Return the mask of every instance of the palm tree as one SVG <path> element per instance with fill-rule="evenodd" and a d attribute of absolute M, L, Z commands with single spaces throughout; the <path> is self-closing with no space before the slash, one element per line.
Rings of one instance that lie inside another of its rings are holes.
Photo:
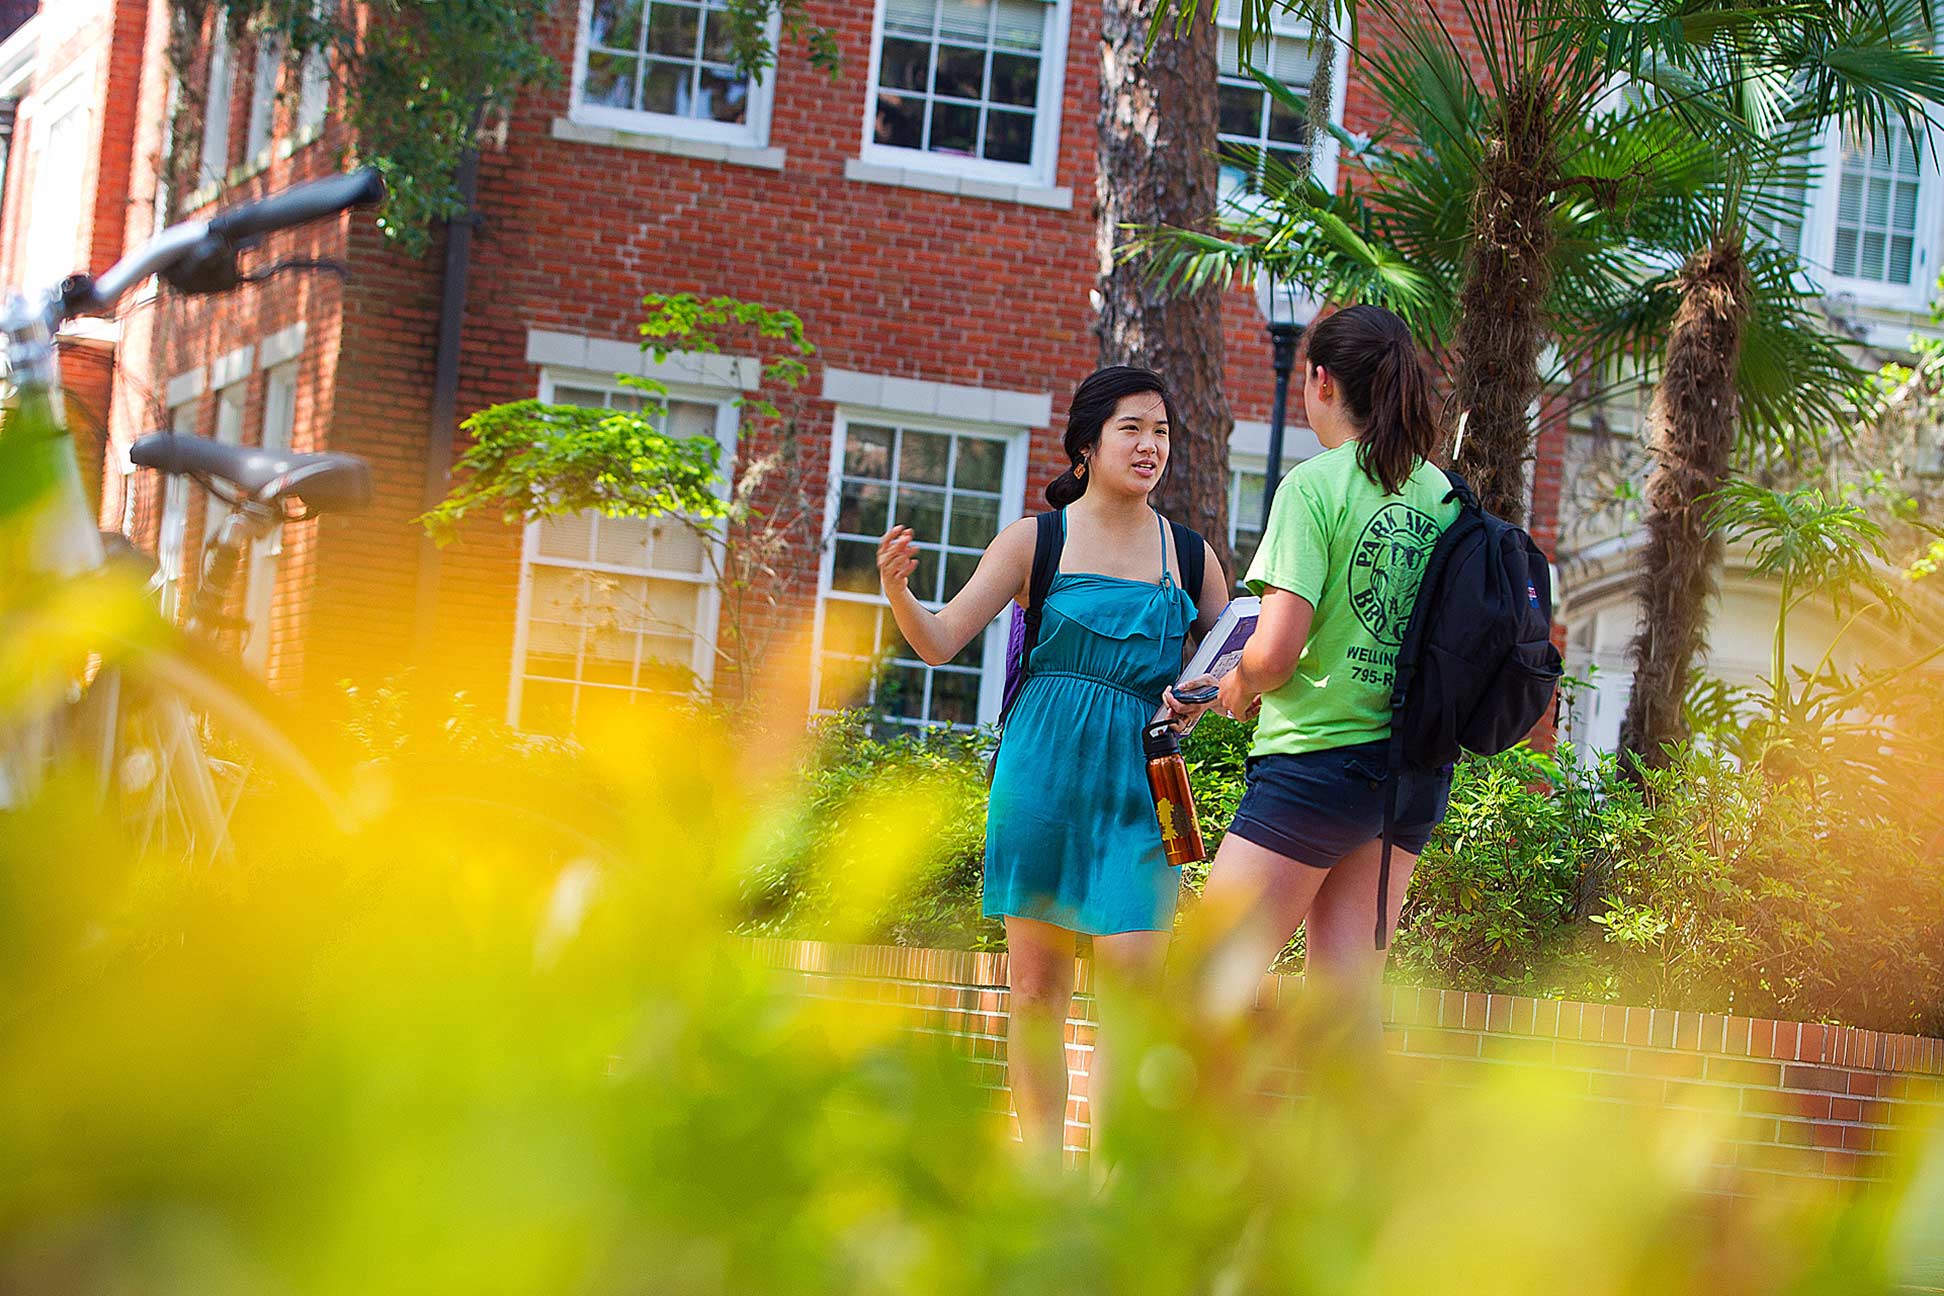
<path fill-rule="evenodd" d="M 1620 739 L 1631 768 L 1664 765 L 1670 745 L 1686 737 L 1684 705 L 1707 634 L 1724 552 L 1712 502 L 1729 481 L 1737 451 L 1764 444 L 1788 447 L 1819 426 L 1841 425 L 1860 397 L 1861 374 L 1847 362 L 1803 295 L 1788 286 L 1800 269 L 1793 256 L 1749 238 L 1750 225 L 1789 219 L 1777 206 L 1777 193 L 1801 192 L 1808 170 L 1802 161 L 1832 119 L 1867 138 L 1913 128 L 1927 105 L 1944 97 L 1944 61 L 1930 52 L 1931 0 L 1820 0 L 1773 9 L 1758 23 L 1731 25 L 1709 41 L 1667 51 L 1674 68 L 1694 84 L 1693 96 L 1713 99 L 1710 116 L 1739 124 L 1739 145 L 1723 154 L 1729 182 L 1709 193 L 1697 212 L 1690 252 L 1678 273 L 1645 296 L 1636 323 L 1661 332 L 1661 316 L 1672 314 L 1650 419 L 1655 464 L 1646 489 L 1646 545 L 1639 564 L 1640 619 L 1630 650 L 1636 672 Z"/>

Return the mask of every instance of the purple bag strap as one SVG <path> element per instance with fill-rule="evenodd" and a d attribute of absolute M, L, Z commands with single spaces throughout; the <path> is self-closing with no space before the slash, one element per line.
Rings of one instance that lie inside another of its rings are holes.
<path fill-rule="evenodd" d="M 1035 552 L 1027 607 L 1023 609 L 1014 603 L 1009 627 L 1006 676 L 998 724 L 1002 727 L 1024 684 L 1032 652 L 1037 642 L 1041 621 L 1041 610 L 1057 572 L 1064 541 L 1063 517 L 1058 510 L 1037 514 Z"/>

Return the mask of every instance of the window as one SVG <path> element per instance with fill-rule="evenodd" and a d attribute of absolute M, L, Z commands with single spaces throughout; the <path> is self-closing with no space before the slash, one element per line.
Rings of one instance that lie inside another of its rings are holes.
<path fill-rule="evenodd" d="M 574 116 L 607 126 L 739 143 L 766 142 L 770 78 L 753 81 L 739 74 L 731 62 L 730 0 L 583 0 L 574 87 Z"/>
<path fill-rule="evenodd" d="M 221 390 L 218 395 L 214 439 L 222 444 L 241 445 L 243 424 L 243 405 L 247 383 L 239 381 Z M 202 544 L 205 550 L 215 536 L 226 515 L 224 506 L 212 496 L 206 501 Z"/>
<path fill-rule="evenodd" d="M 945 168 L 999 180 L 1033 179 L 1050 184 L 1060 102 L 1065 24 L 1065 0 L 883 0 L 882 21 L 875 56 L 867 151 L 877 149 L 879 159 L 895 164 L 928 157 L 945 162 Z"/>
<path fill-rule="evenodd" d="M 621 699 L 653 694 L 689 694 L 706 687 L 712 677 L 717 599 L 709 553 L 712 538 L 681 517 L 615 518 L 585 513 L 532 523 L 526 528 L 510 715 L 518 728 L 557 735 L 570 731 L 582 707 L 598 697 Z M 713 435 L 726 442 L 732 437 L 735 407 L 705 399 L 669 399 L 664 414 L 655 399 L 603 384 L 555 383 L 550 376 L 543 384 L 543 400 L 592 408 L 644 410 L 673 436 Z"/>
<path fill-rule="evenodd" d="M 243 657 L 246 665 L 260 674 L 266 669 L 271 635 L 270 616 L 281 552 L 281 525 L 251 547 L 244 615 L 249 623 L 248 638 Z M 293 361 L 271 368 L 266 377 L 261 445 L 264 452 L 279 456 L 290 451 L 295 417 L 297 366 Z"/>
<path fill-rule="evenodd" d="M 227 10 L 217 9 L 214 16 L 204 111 L 201 168 L 203 183 L 221 184 L 227 177 L 232 76 Z"/>
<path fill-rule="evenodd" d="M 180 598 L 187 528 L 190 482 L 184 474 L 165 474 L 163 478 L 163 500 L 156 553 L 163 616 L 172 620 L 176 615 Z M 171 413 L 171 431 L 179 435 L 193 435 L 196 429 L 197 408 L 194 402 L 176 407 Z"/>
<path fill-rule="evenodd" d="M 873 672 L 864 701 L 889 724 L 920 728 L 937 724 L 967 729 L 996 716 L 998 687 L 986 690 L 988 658 L 1004 651 L 1004 631 L 986 630 L 945 666 L 929 667 L 903 641 L 879 589 L 875 552 L 880 536 L 894 524 L 912 527 L 921 555 L 910 586 L 922 603 L 935 609 L 959 592 L 1000 527 L 1018 516 L 1007 468 L 1017 439 L 1006 435 L 921 429 L 860 420 L 840 427 L 835 447 L 839 465 L 831 543 L 825 566 L 818 642 L 819 710 L 833 710 L 861 700 L 848 694 L 862 673 Z"/>
<path fill-rule="evenodd" d="M 88 81 L 75 80 L 46 98 L 39 113 L 37 156 L 31 182 L 32 210 L 29 232 L 27 266 L 29 276 L 39 284 L 53 284 L 72 273 L 84 269 L 85 254 L 77 247 L 83 218 L 83 168 L 89 153 Z"/>
<path fill-rule="evenodd" d="M 306 54 L 301 64 L 300 85 L 295 121 L 296 138 L 300 141 L 314 135 L 321 130 L 328 109 L 330 85 L 330 73 L 328 57 L 322 49 L 313 49 Z"/>
<path fill-rule="evenodd" d="M 1261 526 L 1266 472 L 1266 464 L 1250 468 L 1236 467 L 1231 468 L 1229 484 L 1229 544 L 1233 554 L 1234 576 L 1238 581 L 1245 577 L 1261 540 L 1262 530 Z"/>
<path fill-rule="evenodd" d="M 1887 138 L 1846 142 L 1842 154 L 1831 268 L 1835 275 L 1899 285 L 1911 284 L 1918 216 L 1921 173 L 1913 138 L 1903 124 L 1892 121 Z"/>
<path fill-rule="evenodd" d="M 259 165 L 266 161 L 273 136 L 277 88 L 284 52 L 283 41 L 270 33 L 259 34 L 256 44 L 254 71 L 244 153 L 245 165 Z"/>
<path fill-rule="evenodd" d="M 1239 28 L 1240 0 L 1223 0 L 1218 7 L 1219 41 L 1218 137 L 1221 154 L 1221 191 L 1225 199 L 1260 190 L 1268 162 L 1300 170 L 1306 167 L 1313 143 L 1308 115 L 1277 100 L 1241 66 Z M 1306 99 L 1316 78 L 1317 59 L 1333 55 L 1329 45 L 1312 46 L 1305 27 L 1279 15 L 1263 42 L 1252 51 L 1251 63 Z M 1319 180 L 1334 180 L 1319 165 Z"/>

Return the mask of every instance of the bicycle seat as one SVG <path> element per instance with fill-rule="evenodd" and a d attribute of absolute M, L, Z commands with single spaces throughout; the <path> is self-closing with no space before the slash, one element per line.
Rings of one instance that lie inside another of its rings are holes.
<path fill-rule="evenodd" d="M 366 507 L 372 498 L 371 470 L 363 459 L 342 453 L 276 454 L 187 434 L 156 433 L 139 438 L 129 450 L 132 463 L 168 474 L 183 474 L 217 479 L 258 503 L 271 504 L 294 498 L 300 501 L 307 512 L 352 511 Z"/>

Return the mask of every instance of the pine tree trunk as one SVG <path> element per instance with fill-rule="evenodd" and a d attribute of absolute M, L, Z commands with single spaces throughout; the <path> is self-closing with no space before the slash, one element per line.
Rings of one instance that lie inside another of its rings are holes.
<path fill-rule="evenodd" d="M 1486 141 L 1487 153 L 1473 215 L 1454 332 L 1453 402 L 1464 421 L 1457 465 L 1487 510 L 1514 522 L 1523 522 L 1528 509 L 1526 464 L 1534 438 L 1529 412 L 1542 391 L 1537 362 L 1546 340 L 1545 302 L 1551 283 L 1560 122 L 1547 91 L 1514 83 L 1497 106 L 1499 117 Z"/>
<path fill-rule="evenodd" d="M 1636 672 L 1620 739 L 1622 749 L 1648 768 L 1665 764 L 1665 745 L 1686 738 L 1683 706 L 1698 655 L 1703 650 L 1723 555 L 1722 539 L 1711 523 L 1707 497 L 1727 483 L 1735 441 L 1738 404 L 1735 380 L 1750 307 L 1751 288 L 1738 232 L 1721 238 L 1688 261 L 1680 276 L 1681 301 L 1667 343 L 1665 370 L 1649 413 L 1656 461 L 1647 486 L 1647 544 L 1639 562 L 1639 626 L 1629 650 Z"/>
<path fill-rule="evenodd" d="M 1171 429 L 1169 463 L 1154 496 L 1155 508 L 1206 536 L 1227 572 L 1233 567 L 1228 544 L 1228 440 L 1234 422 L 1224 392 L 1224 343 L 1221 322 L 1222 289 L 1217 283 L 1192 294 L 1166 295 L 1148 280 L 1145 260 L 1119 261 L 1115 251 L 1129 236 L 1124 226 L 1208 227 L 1216 211 L 1218 188 L 1216 152 L 1217 30 L 1210 21 L 1196 21 L 1177 36 L 1171 27 L 1144 59 L 1146 35 L 1157 0 L 1103 0 L 1100 95 L 1097 137 L 1096 205 L 1100 308 L 1096 329 L 1101 364 L 1140 364 L 1161 373 L 1174 395 L 1179 424 Z"/>

